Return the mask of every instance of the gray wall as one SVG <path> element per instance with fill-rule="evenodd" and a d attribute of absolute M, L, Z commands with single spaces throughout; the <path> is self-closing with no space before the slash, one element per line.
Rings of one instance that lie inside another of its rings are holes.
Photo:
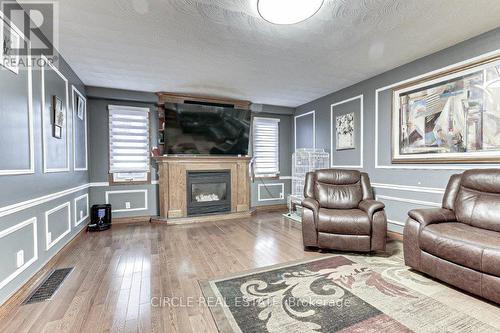
<path fill-rule="evenodd" d="M 262 111 L 254 114 L 254 116 L 260 117 L 275 118 L 279 119 L 279 139 L 280 147 L 279 155 L 280 179 L 255 178 L 251 187 L 251 202 L 252 206 L 260 206 L 281 204 L 285 204 L 287 197 L 291 191 L 291 156 L 293 148 L 292 141 L 292 121 L 293 117 L 290 113 L 291 108 L 280 107 L 268 105 L 262 105 Z"/>
<path fill-rule="evenodd" d="M 136 185 L 116 185 L 110 186 L 108 182 L 109 162 L 108 109 L 108 105 L 120 105 L 140 107 L 145 107 L 150 109 L 151 146 L 156 146 L 157 139 L 158 119 L 156 103 L 157 99 L 155 94 L 94 87 L 87 87 L 90 129 L 90 181 L 92 185 L 91 190 L 91 204 L 102 204 L 106 202 L 106 193 L 108 193 L 108 199 L 113 208 L 113 217 L 150 216 L 157 216 L 159 212 L 157 198 L 158 186 L 154 184 Z M 153 183 L 158 179 L 156 166 L 153 162 L 151 176 Z M 130 208 L 126 208 L 125 202 L 130 202 Z"/>
<path fill-rule="evenodd" d="M 16 291 L 56 253 L 82 229 L 88 220 L 88 209 L 87 202 L 89 175 L 87 170 L 75 170 L 74 158 L 77 162 L 76 167 L 84 169 L 86 152 L 85 131 L 86 125 L 85 120 L 74 120 L 72 104 L 72 85 L 85 95 L 85 86 L 64 60 L 60 58 L 58 69 L 67 80 L 68 84 L 54 70 L 47 66 L 44 72 L 44 92 L 42 92 L 42 72 L 36 68 L 32 72 L 32 85 L 28 85 L 28 71 L 22 68 L 17 75 L 4 69 L 0 69 L 0 151 L 0 216 L 0 304 Z M 67 107 L 66 112 L 66 127 L 64 127 L 62 140 L 53 138 L 50 107 L 52 95 L 57 95 Z M 24 265 L 16 267 L 16 255 L 20 250 L 24 251 Z M 29 96 L 28 89 L 32 89 L 32 130 L 29 121 Z M 42 94 L 45 94 L 45 112 L 42 119 Z M 78 132 L 73 141 L 73 124 Z M 47 239 L 46 226 L 52 238 Z M 33 140 L 31 159 L 30 136 Z"/>
<path fill-rule="evenodd" d="M 429 208 L 440 204 L 442 193 L 451 174 L 462 172 L 465 169 L 474 167 L 474 165 L 391 165 L 391 145 L 390 141 L 391 131 L 391 90 L 384 91 L 379 94 L 378 110 L 379 112 L 378 123 L 375 123 L 375 93 L 377 89 L 475 57 L 485 53 L 500 49 L 500 28 L 474 38 L 392 70 L 342 90 L 333 93 L 301 106 L 296 109 L 297 116 L 315 109 L 316 121 L 316 147 L 325 149 L 331 153 L 330 134 L 330 115 L 331 105 L 363 94 L 364 103 L 363 114 L 364 118 L 363 145 L 363 170 L 369 172 L 372 181 L 375 185 L 376 194 L 386 205 L 391 230 L 401 231 L 405 221 L 407 210 L 415 208 Z M 334 165 L 358 165 L 362 145 L 358 145 L 354 151 L 342 152 L 333 151 Z M 334 107 L 335 112 L 345 112 L 359 108 L 359 99 Z M 378 147 L 375 146 L 375 126 L 378 126 Z M 378 166 L 375 165 L 375 152 L 378 148 Z M 297 126 L 298 133 L 297 138 L 301 137 L 301 129 Z"/>
<path fill-rule="evenodd" d="M 152 179 L 154 184 L 146 185 L 131 185 L 109 186 L 108 179 L 108 162 L 109 158 L 108 145 L 108 104 L 147 107 L 151 109 L 151 140 L 153 147 L 157 141 L 157 131 L 158 127 L 156 101 L 158 97 L 152 93 L 93 87 L 87 87 L 87 94 L 89 99 L 90 143 L 90 162 L 91 204 L 105 203 L 107 191 L 109 200 L 113 205 L 113 209 L 121 210 L 112 214 L 116 217 L 145 216 L 155 216 L 159 214 L 158 199 L 158 186 L 154 181 L 158 179 L 156 165 L 153 165 Z M 271 117 L 280 119 L 280 169 L 281 175 L 280 179 L 255 179 L 251 187 L 252 195 L 251 206 L 282 204 L 286 203 L 287 196 L 290 192 L 291 161 L 292 115 L 295 109 L 278 106 L 268 105 L 257 105 L 253 115 L 261 117 Z M 130 202 L 131 211 L 125 209 L 125 202 Z M 276 193 L 276 189 L 281 189 L 283 199 L 279 199 L 281 193 Z M 261 192 L 260 201 L 258 195 L 259 187 Z M 147 195 L 147 205 L 144 204 Z"/>

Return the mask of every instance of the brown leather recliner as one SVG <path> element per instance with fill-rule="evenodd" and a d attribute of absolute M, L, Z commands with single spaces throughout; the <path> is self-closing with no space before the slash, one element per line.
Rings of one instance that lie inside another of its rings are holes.
<path fill-rule="evenodd" d="M 302 224 L 303 242 L 305 247 L 312 247 L 339 250 L 369 252 L 367 251 L 385 250 L 387 227 L 387 222 L 383 203 L 373 200 L 373 193 L 368 175 L 354 170 L 346 170 L 326 169 L 308 173 L 306 177 L 304 192 Z"/>
<path fill-rule="evenodd" d="M 487 170 L 469 170 L 460 175 L 453 175 L 450 179 L 442 203 L 442 208 L 413 210 L 409 212 L 409 218 L 404 229 L 404 256 L 406 265 L 455 286 L 498 303 L 500 303 L 500 169 L 489 169 Z"/>

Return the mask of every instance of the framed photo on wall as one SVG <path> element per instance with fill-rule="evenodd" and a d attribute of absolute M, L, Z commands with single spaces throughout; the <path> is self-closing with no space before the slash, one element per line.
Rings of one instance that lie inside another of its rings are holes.
<path fill-rule="evenodd" d="M 17 31 L 11 26 L 0 16 L 1 27 L 0 28 L 0 39 L 2 42 L 2 46 L 0 50 L 0 57 L 1 65 L 5 68 L 16 74 L 20 73 L 19 72 L 19 53 L 21 45 L 21 37 Z"/>
<path fill-rule="evenodd" d="M 394 89 L 393 94 L 392 127 L 392 163 L 475 163 L 500 162 L 500 55 L 495 57 L 452 69 L 437 75 L 419 80 Z"/>
<path fill-rule="evenodd" d="M 53 136 L 56 138 L 61 139 L 62 137 L 62 128 L 64 127 L 65 117 L 65 112 L 64 107 L 62 101 L 58 97 L 54 95 L 52 99 L 52 103 L 53 119 L 54 120 L 53 125 Z"/>
<path fill-rule="evenodd" d="M 355 130 L 355 118 L 354 113 L 350 113 L 342 115 L 336 117 L 336 150 L 355 149 L 355 140 L 354 136 Z"/>
<path fill-rule="evenodd" d="M 84 99 L 77 95 L 77 116 L 80 120 L 84 120 L 84 115 L 85 103 Z"/>

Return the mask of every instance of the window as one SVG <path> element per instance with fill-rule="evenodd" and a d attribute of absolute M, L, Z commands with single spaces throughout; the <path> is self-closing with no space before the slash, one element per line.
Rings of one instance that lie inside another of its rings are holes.
<path fill-rule="evenodd" d="M 279 175 L 279 119 L 272 118 L 254 117 L 253 120 L 253 146 L 254 168 L 255 177 L 275 177 Z"/>
<path fill-rule="evenodd" d="M 148 181 L 150 168 L 149 147 L 149 108 L 144 108 L 109 105 L 109 164 L 113 182 Z"/>

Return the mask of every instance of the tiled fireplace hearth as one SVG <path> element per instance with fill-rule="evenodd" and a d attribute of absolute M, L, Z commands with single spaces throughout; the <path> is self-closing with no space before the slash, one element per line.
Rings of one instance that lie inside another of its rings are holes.
<path fill-rule="evenodd" d="M 160 217 L 156 220 L 161 222 L 176 223 L 194 222 L 236 218 L 250 215 L 250 186 L 249 167 L 250 157 L 224 156 L 163 156 L 155 158 L 158 163 L 160 179 L 159 186 Z"/>

